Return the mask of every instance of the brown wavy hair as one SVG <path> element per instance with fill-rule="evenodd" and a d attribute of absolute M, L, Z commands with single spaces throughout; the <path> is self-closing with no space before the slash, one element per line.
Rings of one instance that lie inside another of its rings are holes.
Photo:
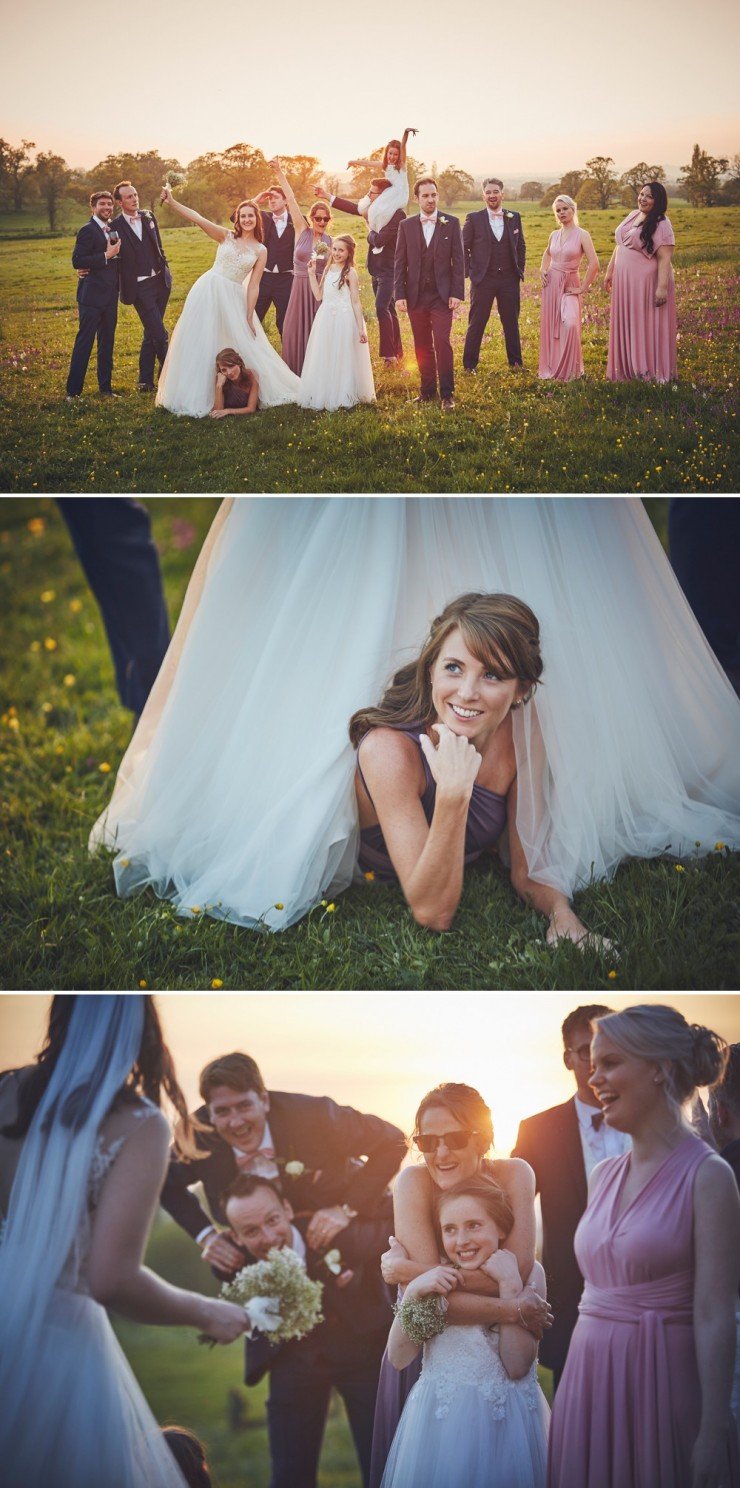
<path fill-rule="evenodd" d="M 435 720 L 432 698 L 431 671 L 450 632 L 459 627 L 466 645 L 481 663 L 488 665 L 504 678 L 517 678 L 527 691 L 521 702 L 529 701 L 539 682 L 543 668 L 540 647 L 539 622 L 528 605 L 513 595 L 470 592 L 452 601 L 432 623 L 429 635 L 416 661 L 407 664 L 397 672 L 378 706 L 358 710 L 349 721 L 349 738 L 356 748 L 368 731 L 379 726 L 402 727 L 420 725 L 424 730 Z"/>
<path fill-rule="evenodd" d="M 342 242 L 348 246 L 348 256 L 342 268 L 337 288 L 341 289 L 348 279 L 351 270 L 354 266 L 356 247 L 356 239 L 350 234 L 339 234 L 333 241 L 333 243 Z"/>
<path fill-rule="evenodd" d="M 240 376 L 237 385 L 246 390 L 250 390 L 253 383 L 253 376 L 238 353 L 232 348 L 224 348 L 217 355 L 215 362 L 217 372 L 223 367 L 239 366 L 240 370 Z"/>
<path fill-rule="evenodd" d="M 245 199 L 239 203 L 230 217 L 230 221 L 234 224 L 234 237 L 238 238 L 242 236 L 242 230 L 239 218 L 241 209 L 247 205 L 253 208 L 256 216 L 256 220 L 254 232 L 255 239 L 260 243 L 264 242 L 263 225 L 261 210 L 256 202 L 251 199 Z"/>
<path fill-rule="evenodd" d="M 431 1108 L 443 1106 L 457 1122 L 476 1136 L 478 1152 L 481 1157 L 493 1146 L 493 1128 L 491 1111 L 481 1095 L 474 1087 L 458 1082 L 446 1082 L 440 1084 L 425 1095 L 418 1107 L 415 1118 L 413 1140 L 419 1135 L 423 1116 Z"/>
<path fill-rule="evenodd" d="M 444 1245 L 441 1229 L 441 1213 L 444 1206 L 449 1202 L 458 1198 L 469 1197 L 479 1202 L 500 1232 L 503 1240 L 509 1235 L 514 1225 L 514 1215 L 512 1207 L 504 1191 L 496 1181 L 483 1174 L 462 1181 L 448 1189 L 436 1191 L 434 1195 L 434 1211 L 440 1245 L 444 1253 Z"/>
<path fill-rule="evenodd" d="M 385 148 L 382 161 L 383 170 L 386 170 L 389 163 L 388 153 L 391 147 L 397 147 L 399 154 L 397 169 L 401 169 L 403 149 L 401 140 L 397 139 L 390 139 Z"/>

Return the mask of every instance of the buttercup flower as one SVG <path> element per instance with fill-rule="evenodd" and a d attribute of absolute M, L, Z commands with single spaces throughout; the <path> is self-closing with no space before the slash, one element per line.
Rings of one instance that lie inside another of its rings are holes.
<path fill-rule="evenodd" d="M 30 519 L 27 526 L 30 533 L 35 536 L 40 536 L 45 531 L 45 519 L 40 517 Z"/>
<path fill-rule="evenodd" d="M 199 915 L 201 912 L 201 906 L 191 906 L 191 913 L 194 915 Z"/>
<path fill-rule="evenodd" d="M 138 984 L 140 989 L 145 989 L 149 986 L 145 979 L 140 979 Z"/>
<path fill-rule="evenodd" d="M 74 686 L 76 682 L 76 678 L 74 674 L 69 673 L 65 675 L 63 679 L 63 683 L 66 687 L 70 688 Z"/>
<path fill-rule="evenodd" d="M 684 867 L 680 863 L 674 866 L 677 873 L 684 873 L 685 871 Z"/>
<path fill-rule="evenodd" d="M 284 905 L 282 902 L 278 902 L 274 906 L 276 910 L 281 911 L 284 909 Z"/>
<path fill-rule="evenodd" d="M 719 852 L 725 849 L 726 845 L 723 841 L 719 841 L 715 843 L 714 851 Z"/>
<path fill-rule="evenodd" d="M 55 591 L 53 589 L 49 589 L 42 592 L 40 596 L 41 602 L 45 604 L 51 603 L 55 599 L 56 595 Z"/>
<path fill-rule="evenodd" d="M 223 988 L 223 981 L 218 978 L 214 978 L 211 983 L 211 990 L 217 990 Z"/>
<path fill-rule="evenodd" d="M 111 771 L 111 767 L 108 762 L 104 761 L 99 766 L 99 772 L 105 774 L 109 773 Z"/>
<path fill-rule="evenodd" d="M 613 969 L 608 972 L 608 979 L 613 980 L 617 978 L 617 971 Z"/>
<path fill-rule="evenodd" d="M 44 647 L 47 651 L 52 652 L 57 649 L 57 641 L 51 637 L 46 637 L 44 641 Z"/>
<path fill-rule="evenodd" d="M 375 874 L 373 870 L 369 870 L 364 872 L 364 877 L 367 882 L 372 882 L 375 878 Z"/>
<path fill-rule="evenodd" d="M 331 902 L 326 907 L 326 912 L 331 913 L 335 912 L 336 907 L 335 903 Z"/>
<path fill-rule="evenodd" d="M 41 644 L 39 640 L 34 640 L 30 645 L 30 650 L 35 653 L 39 652 L 41 648 Z"/>

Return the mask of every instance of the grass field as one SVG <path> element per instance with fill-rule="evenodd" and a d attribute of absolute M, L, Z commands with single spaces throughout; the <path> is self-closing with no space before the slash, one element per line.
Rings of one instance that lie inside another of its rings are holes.
<path fill-rule="evenodd" d="M 333 913 L 319 905 L 304 921 L 281 935 L 259 934 L 202 916 L 185 922 L 150 894 L 121 902 L 114 896 L 111 870 L 104 855 L 91 860 L 85 848 L 89 830 L 109 796 L 112 780 L 131 732 L 130 715 L 118 706 L 103 626 L 52 500 L 6 498 L 0 512 L 0 602 L 2 614 L 0 757 L 3 848 L 0 854 L 0 975 L 4 989 L 127 989 L 146 983 L 153 990 L 208 989 L 215 980 L 228 989 L 589 989 L 735 989 L 740 947 L 740 860 L 721 851 L 702 861 L 625 862 L 611 884 L 595 884 L 576 897 L 577 909 L 589 927 L 617 941 L 620 957 L 582 953 L 569 943 L 550 951 L 544 943 L 542 920 L 518 902 L 498 864 L 469 871 L 453 932 L 439 936 L 416 926 L 398 889 L 362 886 L 342 894 Z M 172 621 L 176 618 L 195 556 L 218 503 L 211 499 L 153 499 L 150 503 Z M 661 535 L 665 537 L 666 502 L 653 498 L 647 505 Z"/>
<path fill-rule="evenodd" d="M 508 370 L 498 321 L 493 318 L 476 380 L 458 376 L 456 413 L 411 406 L 419 385 L 408 322 L 403 323 L 406 368 L 387 371 L 377 360 L 377 330 L 364 253 L 365 225 L 338 213 L 334 229 L 357 235 L 363 297 L 375 361 L 378 405 L 334 414 L 310 414 L 293 407 L 265 411 L 254 420 L 193 421 L 173 418 L 134 391 L 141 326 L 132 308 L 121 307 L 113 384 L 125 395 L 112 405 L 97 400 L 94 376 L 89 373 L 85 398 L 67 406 L 63 392 L 77 323 L 71 236 L 20 238 L 18 218 L 0 219 L 0 289 L 2 300 L 1 382 L 6 415 L 0 443 L 0 488 L 18 492 L 138 491 L 142 492 L 447 491 L 717 492 L 738 490 L 736 414 L 740 207 L 699 212 L 684 205 L 672 206 L 679 319 L 679 382 L 671 387 L 605 382 L 609 297 L 597 288 L 586 302 L 584 334 L 585 381 L 572 385 L 541 384 L 536 375 L 539 326 L 539 261 L 555 219 L 534 204 L 517 203 L 524 216 L 529 256 L 520 323 L 527 371 L 517 376 Z M 175 284 L 166 321 L 173 327 L 190 284 L 212 263 L 213 245 L 196 229 L 164 229 Z M 623 208 L 583 216 L 605 268 Z M 460 367 L 467 312 L 454 327 L 455 363 Z M 454 208 L 459 217 L 480 204 L 470 201 Z M 271 313 L 267 330 L 278 345 Z"/>

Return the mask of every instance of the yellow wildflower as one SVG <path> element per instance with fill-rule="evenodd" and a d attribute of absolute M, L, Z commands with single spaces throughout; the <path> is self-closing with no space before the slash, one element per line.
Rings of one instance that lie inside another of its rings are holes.
<path fill-rule="evenodd" d="M 201 906 L 191 906 L 191 913 L 194 915 L 199 915 L 201 912 Z"/>
<path fill-rule="evenodd" d="M 74 674 L 69 673 L 64 675 L 63 681 L 64 685 L 69 688 L 75 686 L 76 682 L 76 678 Z"/>
<path fill-rule="evenodd" d="M 27 527 L 30 533 L 35 536 L 40 536 L 45 531 L 45 519 L 41 517 L 36 517 L 28 521 Z"/>
<path fill-rule="evenodd" d="M 105 774 L 109 773 L 111 770 L 111 765 L 107 762 L 102 762 L 99 766 L 99 772 Z"/>
<path fill-rule="evenodd" d="M 17 707 L 13 705 L 8 708 L 8 717 L 17 717 Z"/>
<path fill-rule="evenodd" d="M 10 717 L 8 720 L 8 727 L 12 730 L 17 731 L 20 726 L 19 721 L 17 717 Z"/>
<path fill-rule="evenodd" d="M 129 858 L 125 858 L 120 860 L 120 865 L 122 868 L 126 868 L 129 866 L 130 862 Z"/>
<path fill-rule="evenodd" d="M 46 637 L 44 641 L 44 647 L 47 651 L 52 652 L 57 649 L 57 642 L 54 638 Z"/>
<path fill-rule="evenodd" d="M 223 983 L 222 979 L 218 978 L 214 978 L 211 983 L 211 989 L 216 990 L 223 988 Z"/>
<path fill-rule="evenodd" d="M 613 980 L 617 979 L 617 971 L 613 969 L 608 972 L 608 979 Z"/>
<path fill-rule="evenodd" d="M 140 979 L 138 984 L 140 989 L 145 989 L 149 986 L 145 979 Z"/>
<path fill-rule="evenodd" d="M 55 753 L 58 755 L 62 755 L 64 752 L 64 747 L 62 744 L 58 744 L 55 748 Z"/>
<path fill-rule="evenodd" d="M 336 906 L 334 902 L 327 904 L 326 911 L 327 913 L 331 913 L 335 912 Z"/>
<path fill-rule="evenodd" d="M 684 867 L 680 863 L 674 866 L 677 873 L 684 873 L 685 871 Z"/>
<path fill-rule="evenodd" d="M 30 645 L 30 651 L 34 653 L 38 653 L 41 648 L 41 642 L 35 639 Z"/>
<path fill-rule="evenodd" d="M 69 604 L 69 608 L 72 613 L 79 613 L 82 608 L 82 601 L 77 598 L 71 600 Z"/>
<path fill-rule="evenodd" d="M 45 604 L 51 603 L 55 599 L 56 595 L 55 591 L 53 589 L 49 589 L 42 592 L 40 596 L 41 602 Z"/>
<path fill-rule="evenodd" d="M 45 701 L 41 706 L 41 711 L 46 714 L 47 714 L 53 710 L 53 705 L 50 701 Z"/>
<path fill-rule="evenodd" d="M 375 880 L 375 875 L 374 871 L 371 870 L 364 872 L 364 877 L 367 882 L 371 882 Z"/>
<path fill-rule="evenodd" d="M 727 845 L 723 842 L 719 841 L 715 843 L 714 849 L 716 852 L 723 851 Z"/>
<path fill-rule="evenodd" d="M 278 902 L 274 906 L 276 910 L 281 911 L 284 909 L 284 905 L 282 902 Z"/>

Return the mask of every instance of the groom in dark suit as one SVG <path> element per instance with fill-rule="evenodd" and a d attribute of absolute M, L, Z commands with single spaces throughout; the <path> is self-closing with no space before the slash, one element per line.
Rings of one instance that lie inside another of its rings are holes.
<path fill-rule="evenodd" d="M 464 300 L 464 256 L 459 220 L 449 214 L 438 212 L 438 188 L 432 177 L 418 179 L 413 189 L 420 208 L 419 216 L 405 220 L 399 225 L 395 257 L 395 299 L 397 311 L 408 311 L 421 378 L 420 403 L 436 398 L 438 379 L 443 410 L 454 409 L 454 372 L 451 332 L 453 312 Z"/>
<path fill-rule="evenodd" d="M 463 364 L 466 371 L 473 374 L 477 368 L 482 340 L 495 300 L 503 329 L 508 360 L 511 367 L 522 367 L 522 356 L 519 332 L 520 286 L 525 273 L 526 249 L 520 214 L 503 208 L 503 184 L 498 178 L 488 178 L 482 183 L 486 205 L 483 210 L 468 215 L 463 228 L 466 276 L 471 279 L 471 293 L 469 323 L 463 353 Z"/>
<path fill-rule="evenodd" d="M 570 1100 L 522 1121 L 512 1156 L 523 1159 L 533 1168 L 541 1203 L 543 1235 L 543 1264 L 547 1275 L 549 1300 L 554 1311 L 554 1325 L 540 1342 L 539 1361 L 553 1372 L 555 1390 L 559 1384 L 576 1320 L 584 1281 L 574 1253 L 574 1233 L 586 1207 L 588 1176 L 597 1162 L 630 1149 L 628 1136 L 604 1126 L 600 1104 L 588 1084 L 591 1071 L 590 1044 L 595 1030 L 592 1021 L 613 1011 L 602 1005 L 585 1005 L 572 1011 L 562 1025 L 564 1063 L 576 1079 L 576 1094 Z"/>
<path fill-rule="evenodd" d="M 292 290 L 295 240 L 295 231 L 284 192 L 280 186 L 272 185 L 255 199 L 258 203 L 266 199 L 270 211 L 261 210 L 263 238 L 267 252 L 265 267 L 260 283 L 256 305 L 256 312 L 260 321 L 264 321 L 271 304 L 274 304 L 277 329 L 282 339 L 283 325 Z"/>
<path fill-rule="evenodd" d="M 389 1295 L 381 1279 L 379 1262 L 392 1227 L 392 1201 L 386 1193 L 373 1219 L 353 1218 L 339 1238 L 337 1259 L 325 1245 L 315 1248 L 308 1239 L 310 1225 L 295 1213 L 276 1182 L 256 1175 L 240 1174 L 224 1196 L 226 1215 L 241 1254 L 240 1266 L 265 1259 L 272 1248 L 293 1248 L 304 1262 L 309 1277 L 323 1283 L 323 1322 L 305 1338 L 272 1345 L 268 1335 L 257 1334 L 246 1341 L 246 1385 L 255 1386 L 269 1370 L 268 1426 L 272 1467 L 271 1488 L 315 1488 L 318 1463 L 332 1386 L 344 1400 L 365 1484 L 369 1478 L 372 1431 L 380 1365 L 393 1315 Z"/>
<path fill-rule="evenodd" d="M 215 1227 L 227 1223 L 222 1195 L 241 1171 L 279 1180 L 294 1209 L 312 1214 L 307 1235 L 311 1246 L 329 1247 L 354 1219 L 373 1217 L 391 1178 L 399 1168 L 407 1147 L 402 1131 L 380 1118 L 339 1105 L 329 1098 L 267 1091 L 256 1063 L 250 1056 L 233 1052 L 210 1063 L 201 1074 L 200 1091 L 204 1104 L 196 1114 L 196 1143 L 200 1157 L 189 1161 L 174 1151 L 161 1197 L 162 1205 L 202 1248 L 203 1259 L 228 1274 L 240 1260 L 232 1239 Z M 212 1217 L 206 1214 L 189 1187 L 201 1181 Z"/>
<path fill-rule="evenodd" d="M 388 366 L 403 359 L 403 347 L 394 300 L 395 250 L 400 225 L 406 218 L 405 212 L 398 207 L 389 221 L 381 230 L 368 232 L 368 247 L 367 266 L 372 282 L 379 328 L 380 354 Z M 332 207 L 344 212 L 361 216 L 358 205 L 355 201 L 328 194 L 325 189 L 316 188 L 317 194 L 326 195 Z M 367 194 L 373 201 L 392 185 L 384 177 L 371 181 Z"/>
<path fill-rule="evenodd" d="M 114 196 L 121 209 L 111 225 L 120 232 L 121 250 L 119 263 L 121 303 L 134 306 L 144 329 L 139 361 L 138 389 L 142 392 L 154 391 L 155 360 L 162 368 L 168 348 L 168 335 L 163 319 L 172 286 L 171 274 L 163 249 L 158 225 L 152 211 L 140 211 L 137 191 L 129 181 L 122 181 L 115 187 Z"/>
<path fill-rule="evenodd" d="M 110 222 L 115 209 L 112 193 L 105 191 L 95 191 L 90 195 L 91 219 L 78 232 L 72 257 L 73 268 L 85 272 L 78 277 L 77 294 L 79 326 L 72 353 L 66 389 L 67 401 L 81 395 L 93 344 L 97 337 L 97 371 L 99 390 L 102 396 L 113 397 L 111 382 L 119 287 L 118 260 L 121 244 L 117 234 L 111 239 Z"/>

